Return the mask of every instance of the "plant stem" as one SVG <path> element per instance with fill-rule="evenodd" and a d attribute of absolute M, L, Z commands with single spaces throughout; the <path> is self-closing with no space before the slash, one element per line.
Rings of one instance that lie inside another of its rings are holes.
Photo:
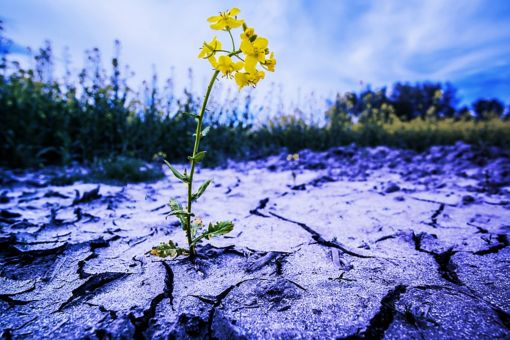
<path fill-rule="evenodd" d="M 230 36 L 232 44 L 232 50 L 234 51 L 236 50 L 235 45 L 234 39 L 232 35 L 231 31 L 229 28 L 228 32 Z"/>
<path fill-rule="evenodd" d="M 215 81 L 219 73 L 216 69 L 209 83 L 204 99 L 198 119 L 195 135 L 195 141 L 193 151 L 191 158 L 191 167 L 189 175 L 188 185 L 188 189 L 187 212 L 189 213 L 186 218 L 186 229 L 187 239 L 189 247 L 190 256 L 193 257 L 195 254 L 195 245 L 192 245 L 191 224 L 192 193 L 193 185 L 193 179 L 195 168 L 196 163 L 195 158 L 198 151 L 201 137 L 203 117 L 205 113 L 207 103 L 212 89 Z"/>

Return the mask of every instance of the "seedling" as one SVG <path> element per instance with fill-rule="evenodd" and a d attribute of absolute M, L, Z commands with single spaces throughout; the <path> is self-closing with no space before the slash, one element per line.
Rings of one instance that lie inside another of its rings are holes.
<path fill-rule="evenodd" d="M 190 169 L 180 172 L 173 166 L 169 162 L 165 161 L 171 172 L 176 178 L 187 186 L 187 200 L 185 208 L 177 199 L 171 199 L 169 205 L 171 210 L 170 215 L 178 217 L 181 226 L 186 233 L 188 248 L 181 248 L 171 240 L 167 243 L 163 243 L 152 249 L 151 254 L 162 257 L 176 257 L 180 255 L 187 255 L 192 257 L 196 255 L 196 245 L 202 240 L 226 234 L 233 230 L 234 226 L 231 221 L 224 221 L 210 223 L 206 229 L 203 221 L 192 212 L 192 203 L 196 201 L 201 197 L 212 181 L 207 179 L 194 193 L 193 188 L 194 175 L 197 164 L 203 160 L 207 152 L 199 149 L 201 138 L 206 137 L 210 127 L 203 127 L 203 120 L 209 98 L 214 84 L 220 74 L 227 79 L 234 79 L 240 90 L 247 85 L 255 87 L 259 81 L 265 77 L 265 70 L 274 72 L 276 61 L 273 54 L 268 48 L 268 40 L 256 34 L 253 28 L 247 26 L 245 22 L 237 17 L 240 11 L 237 7 L 208 18 L 212 29 L 226 32 L 230 38 L 232 46 L 231 50 L 222 49 L 222 43 L 215 37 L 209 42 L 204 42 L 198 56 L 199 58 L 208 60 L 214 70 L 207 89 L 199 114 L 187 113 L 196 120 L 195 141 L 191 156 L 187 157 L 190 163 Z M 237 49 L 232 31 L 241 27 L 241 43 Z M 261 69 L 257 69 L 258 65 Z"/>

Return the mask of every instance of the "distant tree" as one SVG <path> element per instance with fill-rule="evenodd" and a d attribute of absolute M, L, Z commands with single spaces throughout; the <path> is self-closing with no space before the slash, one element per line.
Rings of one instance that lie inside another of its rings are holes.
<path fill-rule="evenodd" d="M 416 95 L 414 89 L 414 87 L 409 84 L 396 83 L 393 87 L 392 93 L 390 98 L 394 104 L 396 114 L 400 119 L 407 120 L 414 118 L 416 109 L 415 102 Z"/>
<path fill-rule="evenodd" d="M 455 116 L 456 109 L 455 109 L 459 101 L 457 97 L 457 89 L 450 83 L 446 83 L 443 87 L 442 91 L 441 96 L 438 100 L 438 107 L 439 111 L 438 112 L 441 117 L 450 118 Z"/>
<path fill-rule="evenodd" d="M 347 96 L 342 96 L 339 94 L 337 94 L 335 101 L 331 107 L 327 110 L 326 115 L 328 122 L 329 127 L 334 129 L 343 127 L 351 123 L 350 111 L 351 107 Z"/>
<path fill-rule="evenodd" d="M 389 100 L 386 94 L 386 88 L 384 87 L 376 91 L 368 89 L 360 95 L 360 113 L 359 117 L 361 121 L 365 123 L 370 122 L 374 122 L 376 121 L 382 123 L 389 122 L 390 118 L 394 113 L 394 109 Z"/>
<path fill-rule="evenodd" d="M 502 117 L 504 109 L 504 104 L 497 99 L 477 99 L 473 104 L 473 109 L 478 120 L 484 120 L 488 119 L 492 117 Z"/>
<path fill-rule="evenodd" d="M 340 113 L 340 112 L 344 113 L 348 116 L 351 117 L 359 115 L 360 110 L 359 105 L 360 105 L 360 101 L 357 94 L 352 92 L 348 92 L 341 96 L 337 95 L 334 105 L 333 109 L 334 109 L 333 113 Z"/>
<path fill-rule="evenodd" d="M 393 87 L 390 99 L 395 109 L 395 113 L 401 120 L 410 120 L 419 117 L 425 118 L 429 112 L 433 112 L 436 116 L 441 118 L 446 117 L 453 117 L 455 113 L 455 107 L 458 101 L 456 94 L 456 90 L 451 84 L 447 83 L 444 85 L 437 83 L 424 82 L 413 85 L 408 83 L 396 83 Z"/>

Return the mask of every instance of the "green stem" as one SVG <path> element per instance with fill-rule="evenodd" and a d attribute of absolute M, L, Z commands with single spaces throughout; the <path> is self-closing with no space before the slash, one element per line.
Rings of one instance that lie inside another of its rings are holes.
<path fill-rule="evenodd" d="M 228 32 L 230 36 L 232 44 L 232 50 L 234 51 L 236 50 L 235 45 L 234 39 L 232 35 L 231 31 L 229 28 Z"/>
<path fill-rule="evenodd" d="M 195 253 L 195 246 L 193 243 L 191 232 L 191 218 L 192 200 L 193 178 L 196 164 L 195 157 L 198 151 L 201 137 L 203 117 L 205 112 L 208 100 L 215 81 L 219 73 L 216 69 L 209 83 L 204 99 L 198 119 L 195 136 L 195 141 L 193 151 L 191 158 L 191 167 L 189 175 L 188 186 L 188 193 L 187 208 L 188 214 L 186 218 L 186 229 L 187 239 L 189 247 L 190 256 L 194 257 Z"/>

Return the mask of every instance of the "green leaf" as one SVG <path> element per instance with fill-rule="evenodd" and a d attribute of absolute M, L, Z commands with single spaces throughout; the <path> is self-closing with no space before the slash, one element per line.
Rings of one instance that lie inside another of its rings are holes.
<path fill-rule="evenodd" d="M 181 248 L 177 246 L 174 242 L 170 240 L 168 243 L 162 243 L 158 246 L 152 248 L 151 253 L 152 255 L 162 257 L 162 258 L 169 257 L 174 258 L 181 255 L 188 255 L 189 253 L 187 249 Z"/>
<path fill-rule="evenodd" d="M 164 160 L 165 163 L 169 168 L 175 177 L 182 181 L 182 182 L 186 183 L 188 182 L 188 178 L 187 176 L 182 174 L 169 163 L 168 161 Z"/>
<path fill-rule="evenodd" d="M 183 210 L 182 205 L 176 200 L 174 199 L 172 199 L 169 201 L 169 205 L 172 211 L 174 211 Z"/>
<path fill-rule="evenodd" d="M 197 192 L 192 194 L 192 201 L 196 201 L 205 191 L 209 185 L 212 181 L 211 180 L 207 180 L 200 186 Z"/>
<path fill-rule="evenodd" d="M 206 238 L 209 239 L 213 237 L 220 236 L 228 233 L 232 231 L 234 227 L 234 224 L 230 221 L 219 221 L 221 222 L 217 222 L 213 225 L 212 223 L 209 224 L 208 229 L 206 233 Z"/>
<path fill-rule="evenodd" d="M 206 152 L 207 151 L 201 151 L 196 154 L 195 155 L 194 157 L 190 156 L 187 158 L 190 160 L 195 160 L 193 161 L 198 162 L 202 161 L 205 156 Z"/>
<path fill-rule="evenodd" d="M 184 112 L 180 113 L 186 116 L 189 116 L 193 118 L 198 119 L 199 117 L 198 115 L 193 113 L 187 112 Z"/>
<path fill-rule="evenodd" d="M 228 233 L 233 230 L 234 226 L 232 222 L 228 221 L 222 221 L 214 224 L 214 226 L 211 222 L 208 227 L 208 230 L 203 233 L 199 236 L 193 239 L 191 246 L 194 246 L 200 242 L 203 238 L 210 239 L 213 237 L 220 236 Z"/>
<path fill-rule="evenodd" d="M 182 210 L 184 210 L 182 206 L 179 202 L 174 199 L 171 199 L 169 203 L 170 208 L 172 212 L 184 211 Z M 186 222 L 186 218 L 182 215 L 176 214 L 181 224 L 181 226 L 184 230 L 185 228 Z"/>
<path fill-rule="evenodd" d="M 207 135 L 210 130 L 210 126 L 208 126 L 202 130 L 201 135 L 203 137 L 205 137 Z"/>
<path fill-rule="evenodd" d="M 182 216 L 191 216 L 195 215 L 192 213 L 187 212 L 189 211 L 183 210 L 175 210 L 177 211 L 173 211 L 169 214 L 170 216 L 175 215 L 179 217 Z"/>

